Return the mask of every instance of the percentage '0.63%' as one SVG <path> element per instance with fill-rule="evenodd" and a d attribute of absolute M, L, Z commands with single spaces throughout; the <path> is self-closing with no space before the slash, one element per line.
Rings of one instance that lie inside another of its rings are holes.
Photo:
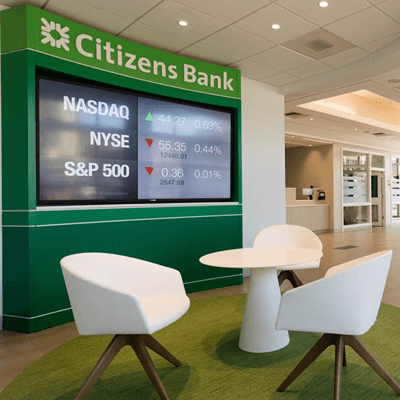
<path fill-rule="evenodd" d="M 222 131 L 222 127 L 221 127 L 220 123 L 211 121 L 204 120 L 206 121 L 201 121 L 197 119 L 196 118 L 194 122 L 195 124 L 195 128 L 198 129 L 213 130 L 218 131 Z"/>
<path fill-rule="evenodd" d="M 200 170 L 196 169 L 194 172 L 194 177 L 197 179 L 222 179 L 222 175 L 220 171 L 214 170 Z"/>

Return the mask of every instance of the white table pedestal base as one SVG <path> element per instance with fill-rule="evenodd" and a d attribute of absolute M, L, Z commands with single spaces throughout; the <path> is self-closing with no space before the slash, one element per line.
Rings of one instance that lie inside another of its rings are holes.
<path fill-rule="evenodd" d="M 269 352 L 283 348 L 289 343 L 289 336 L 286 330 L 279 331 L 275 329 L 275 323 L 277 316 L 281 295 L 277 275 L 277 268 L 252 268 L 250 274 L 250 281 L 245 310 L 239 342 L 239 346 L 242 350 L 255 353 Z"/>

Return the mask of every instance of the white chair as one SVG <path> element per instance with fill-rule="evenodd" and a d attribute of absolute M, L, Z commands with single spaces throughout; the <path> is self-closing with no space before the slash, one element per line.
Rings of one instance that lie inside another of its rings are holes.
<path fill-rule="evenodd" d="M 335 361 L 334 400 L 340 400 L 342 367 L 346 365 L 345 356 L 345 345 L 350 345 L 400 396 L 400 386 L 363 344 L 357 336 L 363 334 L 369 330 L 376 321 L 391 261 L 392 251 L 383 251 L 351 261 L 329 269 L 324 278 L 289 291 L 283 294 L 281 301 L 276 324 L 276 329 L 324 333 L 314 346 L 279 387 L 278 392 L 284 391 L 329 345 L 335 345 Z"/>
<path fill-rule="evenodd" d="M 310 230 L 304 227 L 295 225 L 276 225 L 265 228 L 258 233 L 254 241 L 253 247 L 279 246 L 300 247 L 322 251 L 322 243 L 316 234 Z M 303 284 L 299 278 L 292 270 L 296 270 L 314 268 L 318 268 L 320 263 L 320 259 L 306 264 L 302 264 L 290 267 L 290 270 L 277 268 L 280 272 L 278 278 L 280 286 L 286 279 L 290 281 L 293 287 L 297 287 L 303 285 Z"/>
<path fill-rule="evenodd" d="M 132 347 L 161 398 L 165 400 L 169 398 L 147 350 L 146 346 L 176 366 L 181 366 L 180 362 L 150 335 L 171 324 L 185 314 L 189 307 L 190 303 L 185 291 L 180 273 L 176 270 L 142 260 L 113 254 L 95 253 L 82 253 L 65 257 L 60 262 L 73 312 L 79 333 L 83 335 L 116 334 L 78 392 L 74 399 L 83 399 L 123 346 L 128 345 Z"/>

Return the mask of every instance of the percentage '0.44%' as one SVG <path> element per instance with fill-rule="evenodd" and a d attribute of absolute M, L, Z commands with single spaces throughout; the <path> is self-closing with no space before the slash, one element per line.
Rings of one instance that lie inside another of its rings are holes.
<path fill-rule="evenodd" d="M 211 121 L 206 121 L 208 120 L 201 121 L 197 119 L 196 118 L 194 122 L 196 130 L 197 129 L 202 129 L 209 130 L 222 131 L 222 127 L 221 127 L 220 123 Z"/>
<path fill-rule="evenodd" d="M 207 146 L 209 145 L 202 146 L 199 144 L 195 144 L 194 147 L 194 151 L 197 153 L 204 153 L 209 154 L 222 155 L 222 151 L 220 146 L 212 146 L 214 145 Z"/>
<path fill-rule="evenodd" d="M 220 171 L 214 170 L 200 170 L 196 169 L 194 172 L 194 177 L 197 179 L 221 179 L 222 177 L 222 175 Z"/>

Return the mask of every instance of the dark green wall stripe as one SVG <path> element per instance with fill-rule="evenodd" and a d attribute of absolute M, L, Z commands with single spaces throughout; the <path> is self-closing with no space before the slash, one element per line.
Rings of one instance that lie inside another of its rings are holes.
<path fill-rule="evenodd" d="M 3 226 L 18 225 L 27 226 L 32 225 L 36 226 L 41 225 L 66 224 L 70 223 L 99 222 L 164 218 L 192 217 L 197 216 L 215 216 L 238 215 L 242 215 L 242 205 L 221 205 L 219 206 L 197 206 L 181 207 L 177 206 L 171 207 L 153 207 L 113 208 L 81 209 L 75 210 L 71 209 L 67 210 L 25 211 L 3 211 Z"/>
<path fill-rule="evenodd" d="M 39 315 L 30 317 L 20 316 L 14 315 L 4 314 L 4 316 L 18 318 L 23 319 L 30 320 L 38 318 L 43 317 L 54 314 L 67 311 L 73 309 L 70 307 L 67 308 L 62 310 L 58 310 L 44 314 Z"/>
<path fill-rule="evenodd" d="M 211 278 L 200 280 L 189 282 L 184 282 L 184 286 L 185 285 L 193 284 L 201 282 L 209 281 L 217 279 L 224 279 L 234 277 L 242 277 L 243 275 L 243 273 L 241 273 L 239 274 L 229 275 L 220 277 L 212 278 Z"/>
<path fill-rule="evenodd" d="M 93 224 L 113 223 L 118 222 L 130 222 L 149 221 L 172 220 L 184 219 L 201 218 L 211 218 L 230 217 L 234 217 L 243 216 L 240 214 L 235 214 L 231 215 L 221 215 L 192 216 L 182 217 L 150 218 L 137 219 L 127 220 L 101 221 L 85 222 L 69 223 L 59 224 L 37 225 L 35 226 L 39 228 L 41 227 L 62 226 L 72 225 Z"/>
<path fill-rule="evenodd" d="M 181 217 L 151 218 L 136 219 L 120 220 L 98 221 L 83 222 L 69 223 L 54 224 L 40 225 L 3 225 L 4 228 L 11 227 L 32 228 L 34 227 L 39 228 L 57 226 L 81 225 L 86 224 L 102 224 L 106 223 L 125 222 L 153 221 L 162 220 L 174 220 L 186 218 L 205 218 L 228 217 L 233 217 L 242 216 L 242 214 L 233 214 L 231 215 L 216 215 L 194 216 Z"/>
<path fill-rule="evenodd" d="M 64 309 L 46 313 L 47 314 L 42 314 L 30 317 L 15 315 L 7 314 L 3 314 L 4 317 L 11 317 L 19 319 L 31 320 L 44 317 L 55 314 L 64 312 L 73 309 L 70 307 Z M 184 282 L 184 286 L 202 283 L 218 279 L 227 279 L 236 278 L 234 277 L 242 278 L 243 274 L 242 273 L 238 274 L 237 274 L 205 279 L 188 282 Z"/>
<path fill-rule="evenodd" d="M 11 330 L 21 332 L 32 333 L 53 327 L 59 325 L 74 321 L 72 310 L 67 310 L 55 314 L 47 315 L 43 317 L 30 320 L 7 315 L 3 319 L 3 329 L 7 330 Z"/>

